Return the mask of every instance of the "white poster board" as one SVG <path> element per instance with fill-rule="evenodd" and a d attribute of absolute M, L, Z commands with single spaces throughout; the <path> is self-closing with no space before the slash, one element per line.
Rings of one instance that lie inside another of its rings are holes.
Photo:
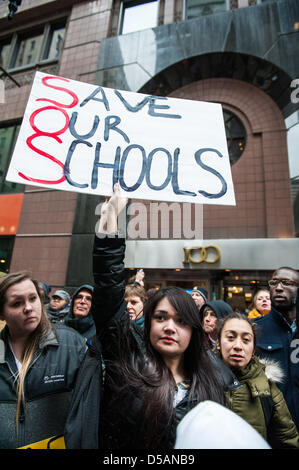
<path fill-rule="evenodd" d="M 34 81 L 6 179 L 10 181 L 55 189 L 102 195 L 111 195 L 114 183 L 119 182 L 121 188 L 129 198 L 149 200 L 188 202 L 204 204 L 236 205 L 226 139 L 222 108 L 220 104 L 148 95 L 111 89 L 37 72 Z"/>

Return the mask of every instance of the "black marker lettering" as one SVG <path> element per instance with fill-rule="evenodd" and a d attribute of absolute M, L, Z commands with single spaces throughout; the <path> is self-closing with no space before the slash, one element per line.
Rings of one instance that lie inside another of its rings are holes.
<path fill-rule="evenodd" d="M 100 154 L 101 146 L 100 142 L 97 142 L 95 152 L 95 156 L 92 173 L 91 184 L 91 188 L 94 189 L 97 187 L 98 183 L 98 170 L 100 167 L 103 168 L 109 168 L 113 169 L 113 182 L 112 186 L 113 188 L 114 184 L 118 182 L 119 173 L 120 151 L 120 147 L 118 146 L 116 150 L 114 163 L 100 163 Z"/>
<path fill-rule="evenodd" d="M 86 98 L 83 101 L 80 105 L 80 107 L 82 107 L 86 105 L 90 100 L 95 100 L 93 101 L 101 102 L 104 104 L 107 111 L 110 111 L 109 104 L 108 100 L 104 91 L 102 88 L 103 87 L 98 87 Z M 101 92 L 102 98 L 96 98 L 96 95 L 100 92 Z"/>
<path fill-rule="evenodd" d="M 88 142 L 81 140 L 74 140 L 71 144 L 67 155 L 64 167 L 64 174 L 65 178 L 68 182 L 71 185 L 78 188 L 84 188 L 88 187 L 88 184 L 82 184 L 74 182 L 71 178 L 70 173 L 70 164 L 74 151 L 77 146 L 77 145 L 82 144 L 89 145 L 87 146 L 92 147 L 92 144 Z"/>
<path fill-rule="evenodd" d="M 125 190 L 129 192 L 135 191 L 141 184 L 144 178 L 145 173 L 146 169 L 146 154 L 144 148 L 140 145 L 134 144 L 132 144 L 129 146 L 124 150 L 120 165 L 119 180 L 120 186 Z M 128 187 L 124 181 L 125 164 L 129 153 L 132 149 L 139 149 L 141 153 L 142 157 L 142 168 L 139 177 L 137 181 L 133 186 L 129 187 Z"/>
<path fill-rule="evenodd" d="M 173 190 L 175 194 L 179 194 L 192 196 L 196 196 L 196 193 L 195 193 L 188 191 L 181 190 L 179 187 L 178 180 L 178 159 L 180 151 L 179 147 L 178 149 L 177 147 L 174 152 L 174 162 L 173 169 L 172 184 Z"/>
<path fill-rule="evenodd" d="M 126 133 L 117 127 L 120 123 L 121 121 L 120 117 L 111 115 L 113 116 L 107 116 L 105 119 L 104 139 L 106 141 L 110 140 L 109 139 L 109 134 L 111 129 L 119 133 L 124 139 L 127 143 L 131 143 Z"/>
<path fill-rule="evenodd" d="M 221 159 L 223 156 L 218 150 L 211 148 L 205 148 L 199 150 L 195 153 L 195 157 L 196 161 L 201 167 L 214 175 L 219 178 L 222 184 L 222 188 L 219 192 L 215 194 L 204 191 L 199 190 L 198 192 L 204 196 L 211 199 L 219 198 L 226 194 L 227 190 L 227 184 L 225 180 L 219 172 L 218 172 L 214 169 L 204 164 L 201 160 L 201 155 L 205 152 L 213 152 L 217 154 Z"/>
<path fill-rule="evenodd" d="M 114 90 L 115 93 L 128 111 L 136 113 L 146 105 L 150 98 L 148 96 L 144 98 L 141 102 L 134 106 L 130 105 L 118 90 Z"/>
<path fill-rule="evenodd" d="M 168 185 L 172 175 L 172 157 L 169 151 L 163 148 L 156 148 L 151 151 L 148 156 L 148 164 L 146 170 L 146 181 L 149 188 L 158 191 L 163 189 Z M 166 153 L 168 160 L 167 171 L 167 175 L 165 180 L 164 183 L 159 186 L 156 186 L 151 183 L 150 178 L 151 167 L 154 154 L 160 151 Z"/>
<path fill-rule="evenodd" d="M 163 97 L 151 96 L 149 99 L 149 107 L 148 114 L 155 117 L 171 118 L 176 119 L 181 119 L 182 116 L 174 114 L 170 114 L 160 113 L 156 112 L 155 109 L 170 109 L 170 106 L 166 105 L 159 105 L 155 104 L 155 100 L 159 99 L 162 100 L 167 100 L 167 97 Z"/>
<path fill-rule="evenodd" d="M 86 140 L 92 137 L 95 133 L 98 127 L 99 121 L 99 117 L 95 114 L 93 126 L 89 133 L 82 135 L 80 135 L 76 132 L 75 127 L 77 120 L 78 114 L 77 112 L 73 112 L 69 123 L 69 129 L 72 135 L 77 139 L 86 139 Z"/>

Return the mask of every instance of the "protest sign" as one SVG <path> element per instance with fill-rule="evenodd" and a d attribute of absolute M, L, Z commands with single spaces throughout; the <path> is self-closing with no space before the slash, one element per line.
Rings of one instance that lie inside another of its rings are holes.
<path fill-rule="evenodd" d="M 6 179 L 10 181 L 56 189 L 111 196 L 114 183 L 119 182 L 121 189 L 130 198 L 150 200 L 188 202 L 204 204 L 216 204 L 235 205 L 235 200 L 221 104 L 147 95 L 111 89 L 37 72 L 34 81 Z"/>

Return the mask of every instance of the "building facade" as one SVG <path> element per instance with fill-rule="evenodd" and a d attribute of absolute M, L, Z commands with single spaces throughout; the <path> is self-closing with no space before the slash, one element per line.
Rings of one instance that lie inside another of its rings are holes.
<path fill-rule="evenodd" d="M 299 97 L 296 93 L 296 81 L 299 77 L 298 39 L 299 35 L 299 0 L 264 1 L 260 0 L 168 0 L 138 1 L 115 0 L 75 1 L 38 1 L 24 0 L 11 21 L 7 20 L 7 3 L 0 4 L 0 41 L 5 99 L 0 106 L 0 251 L 2 272 L 30 269 L 38 279 L 46 282 L 54 288 L 64 287 L 71 292 L 80 284 L 92 282 L 91 253 L 96 221 L 95 211 L 101 197 L 20 185 L 4 181 L 6 173 L 36 70 L 107 87 L 147 94 L 221 103 L 223 110 L 237 206 L 207 205 L 200 209 L 194 205 L 190 208 L 190 227 L 196 223 L 197 211 L 201 210 L 202 236 L 198 238 L 184 232 L 184 206 L 174 214 L 170 206 L 162 209 L 154 220 L 150 217 L 151 203 L 145 201 L 146 213 L 138 220 L 143 227 L 137 238 L 128 235 L 126 265 L 128 269 L 143 267 L 146 273 L 147 287 L 175 284 L 188 289 L 198 283 L 208 288 L 211 297 L 228 299 L 235 307 L 246 308 L 258 286 L 264 286 L 272 271 L 280 265 L 289 265 L 299 270 L 299 218 L 298 173 L 290 175 L 291 150 L 288 144 L 287 121 L 292 118 L 292 132 L 298 121 Z M 166 232 L 162 225 L 165 220 L 169 221 Z"/>

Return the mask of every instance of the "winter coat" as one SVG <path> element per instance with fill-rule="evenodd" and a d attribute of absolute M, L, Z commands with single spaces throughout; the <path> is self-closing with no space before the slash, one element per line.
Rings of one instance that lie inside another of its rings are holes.
<path fill-rule="evenodd" d="M 215 301 L 210 301 L 202 305 L 202 306 L 199 311 L 200 319 L 200 320 L 203 325 L 204 317 L 204 312 L 206 307 L 208 307 L 213 310 L 218 320 L 218 322 L 229 314 L 233 312 L 233 310 L 231 306 L 226 302 L 222 300 L 213 300 Z M 216 341 L 208 334 L 207 334 L 210 347 L 213 350 L 216 346 Z"/>
<path fill-rule="evenodd" d="M 284 374 L 285 380 L 277 384 L 278 388 L 282 391 L 286 402 L 293 420 L 299 432 L 299 371 L 298 340 L 290 325 L 285 319 L 283 315 L 272 307 L 271 312 L 268 314 L 255 320 L 258 326 L 257 337 L 256 355 L 261 358 L 267 358 L 278 362 Z"/>
<path fill-rule="evenodd" d="M 261 313 L 255 308 L 253 309 L 249 312 L 248 317 L 249 319 L 258 318 L 266 315 L 270 312 L 267 311 L 266 313 Z"/>
<path fill-rule="evenodd" d="M 150 448 L 142 429 L 143 427 L 144 415 L 140 411 L 144 398 L 134 386 L 128 391 L 127 380 L 110 366 L 111 362 L 118 364 L 120 359 L 126 352 L 130 358 L 133 352 L 141 372 L 146 368 L 146 350 L 143 335 L 143 329 L 130 320 L 124 297 L 125 289 L 124 264 L 125 242 L 123 238 L 99 238 L 95 238 L 93 263 L 95 284 L 92 311 L 96 324 L 97 334 L 101 344 L 104 361 L 107 366 L 100 418 L 100 447 L 107 449 Z M 188 391 L 184 398 L 175 405 L 175 414 L 168 428 L 168 435 L 160 436 L 159 449 L 171 449 L 174 445 L 177 425 L 187 412 L 197 404 L 196 398 L 188 400 Z"/>
<path fill-rule="evenodd" d="M 283 375 L 281 369 L 278 364 L 272 361 L 261 361 L 255 356 L 244 369 L 232 369 L 242 386 L 232 391 L 227 392 L 228 406 L 233 411 L 239 415 L 251 425 L 268 441 L 272 448 L 299 448 L 299 436 L 282 394 L 276 385 L 276 383 L 282 380 Z M 271 410 L 268 424 L 264 406 L 265 400 L 271 400 Z"/>
<path fill-rule="evenodd" d="M 76 332 L 58 323 L 51 331 L 43 342 L 41 341 L 27 372 L 25 380 L 25 408 L 21 407 L 18 424 L 18 435 L 16 431 L 16 412 L 17 402 L 16 377 L 18 372 L 14 357 L 8 342 L 8 327 L 1 331 L 0 340 L 0 449 L 13 449 L 21 447 L 59 435 L 63 435 L 66 418 L 77 373 L 86 351 L 85 340 Z"/>
<path fill-rule="evenodd" d="M 219 321 L 230 313 L 234 312 L 233 311 L 232 307 L 226 302 L 222 300 L 213 300 L 215 301 L 210 301 L 206 303 L 201 307 L 199 312 L 200 316 L 201 322 L 203 321 L 203 314 L 206 307 L 208 307 L 213 310 Z"/>
<path fill-rule="evenodd" d="M 91 309 L 86 317 L 79 318 L 75 318 L 73 314 L 73 310 L 74 302 L 76 296 L 80 291 L 84 289 L 89 290 L 92 294 L 93 290 L 93 286 L 87 285 L 89 284 L 85 284 L 81 286 L 73 293 L 68 315 L 66 316 L 65 320 L 65 324 L 70 327 L 75 329 L 77 331 L 88 340 L 95 335 L 96 331 L 94 320 L 92 315 Z"/>
<path fill-rule="evenodd" d="M 124 265 L 125 242 L 123 238 L 99 238 L 95 237 L 93 265 L 94 269 L 94 277 L 96 284 L 94 291 L 92 310 L 96 325 L 97 333 L 101 343 L 103 356 L 106 365 L 110 361 L 118 363 L 121 356 L 128 350 L 128 354 L 134 353 L 140 365 L 140 370 L 146 366 L 145 355 L 145 344 L 143 338 L 143 329 L 130 320 L 126 307 L 126 303 L 124 299 L 125 288 Z M 121 376 L 107 365 L 107 378 L 106 376 L 100 416 L 100 447 L 106 449 L 126 449 L 130 448 L 141 449 L 148 448 L 148 444 L 142 431 L 143 416 L 140 412 L 143 398 L 135 388 L 128 390 L 128 387 L 121 388 L 125 385 Z M 175 439 L 176 424 L 172 423 L 167 436 L 161 437 L 159 448 L 167 449 L 173 447 Z M 186 396 L 176 407 L 176 415 L 178 422 L 195 403 L 189 403 Z M 126 343 L 129 339 L 129 351 Z"/>
<path fill-rule="evenodd" d="M 71 304 L 67 303 L 64 305 L 59 309 L 56 309 L 52 308 L 50 304 L 48 306 L 46 312 L 49 319 L 52 323 L 64 323 L 66 318 L 69 313 L 70 307 L 70 305 Z"/>

